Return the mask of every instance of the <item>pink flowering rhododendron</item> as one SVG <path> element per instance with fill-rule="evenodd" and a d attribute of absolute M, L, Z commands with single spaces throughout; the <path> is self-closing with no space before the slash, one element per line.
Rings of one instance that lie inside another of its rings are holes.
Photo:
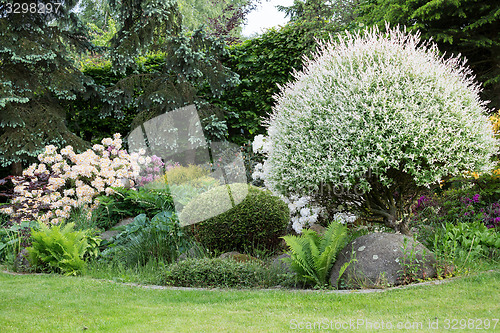
<path fill-rule="evenodd" d="M 120 134 L 116 134 L 111 138 L 104 138 L 101 145 L 94 145 L 91 149 L 79 154 L 75 153 L 70 145 L 58 151 L 56 147 L 52 145 L 47 146 L 44 152 L 37 157 L 40 163 L 32 165 L 23 172 L 23 176 L 11 178 L 14 185 L 14 196 L 10 204 L 3 207 L 0 212 L 10 215 L 14 220 L 38 220 L 42 222 L 56 224 L 70 216 L 70 212 L 75 208 L 84 208 L 90 211 L 98 205 L 97 197 L 101 195 L 110 195 L 114 193 L 111 187 L 123 187 L 125 183 L 134 186 L 141 173 L 141 167 L 137 161 L 144 158 L 143 154 L 139 153 L 130 154 L 122 149 L 122 142 Z M 156 166 L 160 168 L 162 164 L 161 159 L 155 156 Z"/>

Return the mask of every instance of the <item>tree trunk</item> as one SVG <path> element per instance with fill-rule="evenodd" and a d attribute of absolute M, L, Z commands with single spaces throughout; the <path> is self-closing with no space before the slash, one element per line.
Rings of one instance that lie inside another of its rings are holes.
<path fill-rule="evenodd" d="M 22 162 L 15 162 L 11 164 L 11 175 L 16 176 L 21 176 L 23 171 L 23 167 Z"/>
<path fill-rule="evenodd" d="M 395 231 L 408 236 L 412 236 L 408 225 L 409 221 L 410 220 L 405 220 L 404 218 L 399 221 L 398 220 L 396 215 L 391 215 L 390 217 L 386 217 L 384 220 L 384 224 L 388 227 L 389 227 L 395 230 Z"/>

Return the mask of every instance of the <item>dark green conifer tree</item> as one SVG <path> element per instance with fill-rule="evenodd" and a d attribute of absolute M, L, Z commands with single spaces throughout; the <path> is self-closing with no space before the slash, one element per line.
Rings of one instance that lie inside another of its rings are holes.
<path fill-rule="evenodd" d="M 23 3 L 0 1 L 0 167 L 11 166 L 13 174 L 19 174 L 22 169 L 22 164 L 32 162 L 47 144 L 53 144 L 59 146 L 72 145 L 77 148 L 85 146 L 85 142 L 67 130 L 65 122 L 65 111 L 62 105 L 64 101 L 73 100 L 79 95 L 85 94 L 93 82 L 87 78 L 75 67 L 73 62 L 68 56 L 69 52 L 76 52 L 90 48 L 86 35 L 75 15 L 71 11 L 77 3 L 77 0 L 53 1 L 38 0 Z"/>
<path fill-rule="evenodd" d="M 238 81 L 237 75 L 221 63 L 220 58 L 228 52 L 223 39 L 205 32 L 201 29 L 190 32 L 183 31 L 181 15 L 176 0 L 124 0 L 120 2 L 110 0 L 111 6 L 119 13 L 120 29 L 111 42 L 111 54 L 114 71 L 127 75 L 109 89 L 102 115 L 108 115 L 125 107 L 135 107 L 139 112 L 133 126 L 175 108 L 196 102 L 200 107 L 206 105 L 201 95 L 219 96 L 226 88 L 235 85 Z M 160 58 L 155 66 L 146 72 L 139 68 L 138 58 L 153 54 Z"/>

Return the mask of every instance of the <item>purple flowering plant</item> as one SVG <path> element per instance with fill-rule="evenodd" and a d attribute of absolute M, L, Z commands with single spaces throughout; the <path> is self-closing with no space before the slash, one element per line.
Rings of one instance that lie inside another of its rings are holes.
<path fill-rule="evenodd" d="M 159 156 L 153 155 L 150 157 L 144 159 L 143 164 L 140 164 L 141 168 L 141 172 L 139 177 L 137 181 L 137 186 L 141 187 L 154 181 L 158 179 L 163 176 L 165 170 L 167 171 L 179 165 L 178 163 L 164 163 L 162 159 Z"/>
<path fill-rule="evenodd" d="M 449 222 L 453 223 L 464 222 L 473 222 L 480 221 L 488 228 L 500 229 L 500 201 L 490 202 L 483 199 L 481 195 L 477 193 L 472 195 L 464 196 L 458 196 L 452 191 L 439 195 L 422 195 L 417 201 L 412 208 L 412 219 L 414 223 L 422 222 L 422 220 L 429 220 L 437 222 Z"/>

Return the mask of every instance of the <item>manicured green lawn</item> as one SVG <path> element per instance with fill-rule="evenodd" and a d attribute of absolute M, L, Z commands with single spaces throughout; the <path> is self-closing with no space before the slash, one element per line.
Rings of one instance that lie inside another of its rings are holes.
<path fill-rule="evenodd" d="M 500 324 L 492 320 L 500 317 L 500 272 L 487 272 L 438 285 L 420 286 L 369 294 L 340 294 L 324 292 L 231 290 L 164 290 L 148 289 L 87 278 L 76 278 L 53 275 L 13 275 L 0 273 L 0 332 L 76 332 L 84 330 L 88 332 L 280 332 L 297 331 L 300 324 L 306 329 L 307 322 L 320 322 L 327 331 L 339 331 L 340 325 L 359 331 L 373 331 L 378 324 L 390 328 L 389 321 L 395 331 L 398 323 L 406 324 L 409 332 L 442 332 L 451 319 L 475 319 L 475 328 L 482 323 L 483 331 L 500 331 Z M 439 330 L 429 330 L 429 320 L 434 322 L 438 319 Z M 490 330 L 484 330 L 485 319 L 490 319 Z"/>

